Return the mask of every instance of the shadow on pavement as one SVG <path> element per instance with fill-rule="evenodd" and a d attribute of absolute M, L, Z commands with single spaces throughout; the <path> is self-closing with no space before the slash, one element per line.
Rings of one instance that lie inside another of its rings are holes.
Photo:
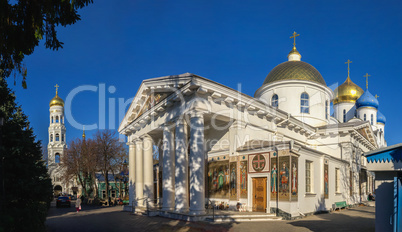
<path fill-rule="evenodd" d="M 334 212 L 326 214 L 320 214 L 312 216 L 307 217 L 303 219 L 288 223 L 296 227 L 301 227 L 309 229 L 311 231 L 351 231 L 355 232 L 362 231 L 366 232 L 375 231 L 375 213 L 374 208 L 370 209 L 366 207 L 361 207 L 347 210 L 340 212 Z"/>

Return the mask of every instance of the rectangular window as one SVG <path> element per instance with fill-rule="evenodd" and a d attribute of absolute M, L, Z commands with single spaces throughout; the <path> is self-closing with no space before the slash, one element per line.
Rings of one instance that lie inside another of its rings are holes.
<path fill-rule="evenodd" d="M 306 168 L 305 166 L 306 174 L 306 193 L 310 193 L 314 192 L 312 190 L 313 188 L 312 183 L 313 179 L 312 174 L 312 162 L 306 160 Z"/>
<path fill-rule="evenodd" d="M 340 172 L 339 168 L 335 168 L 335 180 L 336 180 L 335 185 L 335 189 L 336 191 L 334 192 L 339 193 L 340 191 Z"/>
<path fill-rule="evenodd" d="M 328 104 L 329 106 L 328 101 L 326 101 L 325 104 L 325 116 L 327 120 L 328 118 L 328 109 L 329 108 Z"/>

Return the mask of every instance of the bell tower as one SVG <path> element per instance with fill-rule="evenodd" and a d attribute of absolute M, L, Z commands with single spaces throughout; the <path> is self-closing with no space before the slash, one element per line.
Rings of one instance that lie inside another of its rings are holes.
<path fill-rule="evenodd" d="M 54 98 L 50 100 L 49 109 L 49 116 L 50 124 L 48 130 L 49 135 L 48 152 L 48 169 L 50 177 L 51 177 L 54 189 L 54 194 L 56 195 L 61 192 L 68 192 L 65 182 L 62 178 L 63 177 L 62 170 L 60 166 L 61 157 L 63 156 L 67 147 L 66 144 L 66 128 L 64 122 L 64 102 L 58 95 L 58 86 L 56 83 L 56 94 Z"/>

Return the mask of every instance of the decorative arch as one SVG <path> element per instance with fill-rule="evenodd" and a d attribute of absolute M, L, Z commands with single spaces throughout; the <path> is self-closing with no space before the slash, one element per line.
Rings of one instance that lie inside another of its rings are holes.
<path fill-rule="evenodd" d="M 56 119 L 56 123 L 59 123 L 59 116 L 57 114 L 55 121 Z"/>
<path fill-rule="evenodd" d="M 60 137 L 58 133 L 55 135 L 55 141 L 60 141 Z"/>

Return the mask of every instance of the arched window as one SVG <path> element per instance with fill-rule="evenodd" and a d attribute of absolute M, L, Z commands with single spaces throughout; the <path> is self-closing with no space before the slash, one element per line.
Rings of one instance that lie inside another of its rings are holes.
<path fill-rule="evenodd" d="M 279 95 L 275 94 L 272 96 L 271 105 L 272 106 L 277 108 L 278 106 L 278 96 Z"/>
<path fill-rule="evenodd" d="M 328 114 L 329 104 L 327 100 L 325 103 L 325 118 L 328 119 L 329 113 Z"/>
<path fill-rule="evenodd" d="M 373 120 L 374 122 L 373 118 L 373 114 L 371 114 L 371 125 L 373 125 Z"/>
<path fill-rule="evenodd" d="M 346 111 L 344 108 L 343 113 L 343 121 L 345 124 L 346 120 Z"/>
<path fill-rule="evenodd" d="M 301 113 L 309 113 L 309 95 L 306 93 L 302 93 L 301 96 Z"/>
<path fill-rule="evenodd" d="M 54 123 L 54 119 L 52 115 L 51 119 L 51 123 Z"/>
<path fill-rule="evenodd" d="M 57 153 L 55 155 L 55 163 L 60 163 L 60 155 L 61 154 Z"/>
<path fill-rule="evenodd" d="M 366 121 L 366 114 L 364 114 L 364 121 Z"/>
<path fill-rule="evenodd" d="M 62 134 L 61 141 L 64 142 L 64 134 Z"/>
<path fill-rule="evenodd" d="M 64 119 L 63 116 L 60 116 L 60 123 L 64 123 Z"/>
<path fill-rule="evenodd" d="M 55 137 L 55 141 L 60 141 L 60 137 L 59 134 L 56 134 Z"/>
<path fill-rule="evenodd" d="M 60 117 L 56 116 L 56 123 L 59 123 L 59 118 Z"/>
<path fill-rule="evenodd" d="M 53 134 L 51 134 L 50 137 L 50 142 L 53 142 Z"/>

